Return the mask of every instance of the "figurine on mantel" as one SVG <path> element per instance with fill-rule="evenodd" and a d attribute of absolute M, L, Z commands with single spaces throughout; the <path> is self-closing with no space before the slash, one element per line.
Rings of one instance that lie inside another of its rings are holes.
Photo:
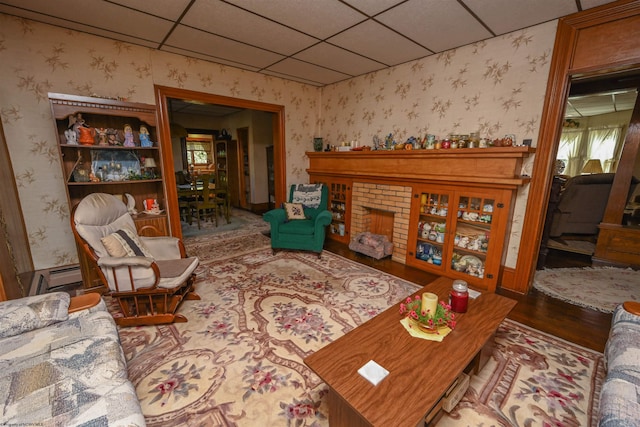
<path fill-rule="evenodd" d="M 76 131 L 71 128 L 68 128 L 64 133 L 66 141 L 66 144 L 72 145 L 76 145 L 78 144 L 77 139 L 77 135 Z"/>
<path fill-rule="evenodd" d="M 114 146 L 121 145 L 121 142 L 118 138 L 118 131 L 113 128 L 109 128 L 106 130 L 107 136 L 108 145 Z"/>
<path fill-rule="evenodd" d="M 87 128 L 88 126 L 86 125 L 81 113 L 76 113 L 78 114 L 68 116 L 68 126 L 67 131 L 64 132 L 67 144 L 76 145 L 80 137 L 80 132 L 79 127 Z"/>
<path fill-rule="evenodd" d="M 150 139 L 149 131 L 148 130 L 146 126 L 142 126 L 140 127 L 139 136 L 142 148 L 143 147 L 152 147 L 153 143 Z"/>
<path fill-rule="evenodd" d="M 107 129 L 103 128 L 97 128 L 96 131 L 98 135 L 98 145 L 104 146 L 109 145 L 108 142 Z"/>
<path fill-rule="evenodd" d="M 124 143 L 123 145 L 127 147 L 135 147 L 134 137 L 131 125 L 126 124 L 124 127 Z"/>

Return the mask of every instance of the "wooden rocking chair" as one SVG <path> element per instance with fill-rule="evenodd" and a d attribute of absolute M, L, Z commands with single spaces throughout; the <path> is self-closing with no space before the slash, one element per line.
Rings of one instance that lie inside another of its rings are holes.
<path fill-rule="evenodd" d="M 199 262 L 198 257 L 186 257 L 185 249 L 181 240 L 171 236 L 148 237 L 138 235 L 134 222 L 124 203 L 115 196 L 104 193 L 93 193 L 84 198 L 72 211 L 71 226 L 75 238 L 79 245 L 88 255 L 109 294 L 118 302 L 122 315 L 114 320 L 121 326 L 162 324 L 187 321 L 186 317 L 175 313 L 183 299 L 196 300 L 201 298 L 192 290 L 195 277 L 194 272 Z"/>

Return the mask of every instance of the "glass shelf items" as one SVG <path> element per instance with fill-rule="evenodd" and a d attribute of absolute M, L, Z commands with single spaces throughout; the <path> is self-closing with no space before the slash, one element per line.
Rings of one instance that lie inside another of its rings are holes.
<path fill-rule="evenodd" d="M 425 261 L 436 266 L 442 266 L 443 252 L 443 248 L 445 241 L 447 225 L 447 218 L 449 206 L 449 195 L 445 193 L 439 193 L 425 192 L 420 194 L 420 213 L 417 231 L 418 235 L 417 240 L 415 257 L 420 260 Z"/>
<path fill-rule="evenodd" d="M 346 226 L 347 210 L 347 198 L 348 184 L 343 182 L 333 182 L 329 184 L 329 209 L 332 214 L 332 221 L 329 229 L 331 234 L 340 236 L 341 237 L 345 237 L 347 232 Z"/>
<path fill-rule="evenodd" d="M 407 264 L 456 279 L 463 279 L 477 288 L 494 290 L 496 285 L 502 252 L 501 248 L 504 242 L 505 223 L 502 217 L 506 210 L 504 201 L 508 196 L 508 190 L 465 190 L 458 186 L 431 186 L 414 187 L 414 197 L 412 203 L 407 258 Z M 500 242 L 494 242 L 491 238 L 496 235 L 503 237 Z"/>
<path fill-rule="evenodd" d="M 352 181 L 349 179 L 341 179 L 328 176 L 313 176 L 311 182 L 324 184 L 328 190 L 328 209 L 333 217 L 327 231 L 327 237 L 344 243 L 349 243 L 350 239 L 351 211 L 351 197 Z"/>

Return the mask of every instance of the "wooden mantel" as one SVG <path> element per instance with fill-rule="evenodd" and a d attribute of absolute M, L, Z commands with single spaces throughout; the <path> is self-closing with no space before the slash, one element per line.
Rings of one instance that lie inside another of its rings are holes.
<path fill-rule="evenodd" d="M 500 147 L 469 149 L 361 151 L 306 152 L 311 162 L 306 172 L 315 175 L 326 175 L 340 177 L 348 177 L 353 179 L 398 182 L 434 182 L 473 186 L 508 188 L 514 189 L 530 181 L 530 177 L 521 175 L 523 159 L 535 152 L 534 148 L 523 146 L 519 147 Z"/>

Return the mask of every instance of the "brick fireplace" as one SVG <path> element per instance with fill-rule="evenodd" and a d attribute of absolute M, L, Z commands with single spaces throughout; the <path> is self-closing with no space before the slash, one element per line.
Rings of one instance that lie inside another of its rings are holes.
<path fill-rule="evenodd" d="M 405 264 L 406 258 L 412 187 L 364 182 L 354 182 L 352 188 L 352 202 L 351 233 L 352 237 L 363 231 L 380 232 L 380 230 L 372 229 L 376 223 L 381 223 L 375 219 L 381 216 L 392 216 L 392 220 L 382 220 L 382 222 L 392 221 L 392 227 L 384 227 L 392 229 L 389 236 L 394 245 L 392 260 Z M 379 234 L 387 234 L 385 231 Z"/>

